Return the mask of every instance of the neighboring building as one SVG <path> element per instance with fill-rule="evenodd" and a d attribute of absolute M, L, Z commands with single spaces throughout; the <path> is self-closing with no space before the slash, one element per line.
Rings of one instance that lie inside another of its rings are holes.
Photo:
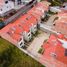
<path fill-rule="evenodd" d="M 32 15 L 36 14 L 35 16 L 36 18 L 36 15 L 37 15 L 42 18 L 44 18 L 46 14 L 46 13 L 49 9 L 49 5 L 47 5 L 46 6 L 45 1 L 41 2 L 39 2 L 29 11 L 27 12 L 30 14 L 34 14 Z"/>
<path fill-rule="evenodd" d="M 53 30 L 54 30 L 61 33 L 66 35 L 67 37 L 67 30 L 66 32 L 67 28 L 67 13 L 62 13 L 64 12 L 58 14 L 58 19 L 54 21 L 54 23 Z"/>
<path fill-rule="evenodd" d="M 4 16 L 5 13 L 9 11 L 14 9 L 14 2 L 10 1 L 1 0 L 4 2 L 0 5 L 0 16 Z"/>
<path fill-rule="evenodd" d="M 42 12 L 43 15 L 42 16 L 43 19 L 46 15 L 46 12 L 48 12 L 50 3 L 46 1 L 42 1 L 42 2 L 37 3 L 36 8 L 36 10 L 40 10 L 38 11 Z"/>
<path fill-rule="evenodd" d="M 38 23 L 40 24 L 41 22 L 41 18 L 39 14 L 35 13 L 33 8 L 27 12 L 29 14 L 35 17 L 36 18 Z"/>
<path fill-rule="evenodd" d="M 23 16 L 20 17 L 20 18 L 13 23 L 14 24 L 18 26 L 18 30 L 23 30 L 23 32 L 19 31 L 19 32 L 16 30 L 17 32 L 21 34 L 22 36 L 23 34 L 24 40 L 29 41 L 31 40 L 32 36 L 31 31 L 31 27 L 27 22 L 25 17 Z"/>
<path fill-rule="evenodd" d="M 32 0 L 1 0 L 0 3 L 0 16 L 4 16 L 8 14 L 9 16 L 9 13 L 13 12 L 14 10 L 18 10 L 31 1 Z"/>
<path fill-rule="evenodd" d="M 15 29 L 16 25 L 15 27 L 9 29 L 9 31 L 7 33 L 9 36 L 17 42 L 17 46 L 19 47 L 23 47 L 25 45 L 24 42 L 23 36 L 20 34 L 20 30 L 22 33 L 22 29 L 21 31 L 18 27 L 16 28 Z"/>
<path fill-rule="evenodd" d="M 52 34 L 51 34 L 48 40 L 45 42 L 44 43 L 42 46 L 42 47 L 44 51 L 42 55 L 43 55 L 41 59 L 43 59 L 45 62 L 45 64 L 48 60 L 48 62 L 47 66 L 51 65 L 50 64 L 56 67 L 60 67 L 58 66 L 62 67 L 60 66 L 65 67 L 67 67 L 67 59 L 66 61 L 67 57 L 67 40 L 62 39 L 64 40 L 58 38 L 58 37 Z"/>

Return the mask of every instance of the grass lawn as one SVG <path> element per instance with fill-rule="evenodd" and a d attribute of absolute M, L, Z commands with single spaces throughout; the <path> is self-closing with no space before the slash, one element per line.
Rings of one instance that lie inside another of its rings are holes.
<path fill-rule="evenodd" d="M 16 47 L 12 45 L 12 44 L 5 40 L 1 38 L 0 39 L 0 67 L 45 67 L 43 66 L 39 63 L 33 59 L 32 58 L 21 51 Z"/>

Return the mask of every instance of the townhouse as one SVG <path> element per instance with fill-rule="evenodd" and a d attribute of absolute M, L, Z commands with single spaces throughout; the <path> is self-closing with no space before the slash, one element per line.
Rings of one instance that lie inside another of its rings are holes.
<path fill-rule="evenodd" d="M 27 41 L 27 42 L 31 40 L 32 36 L 32 33 L 35 34 L 37 30 L 37 21 L 35 17 L 29 14 L 26 14 L 22 16 L 15 21 L 9 24 L 0 31 L 0 33 L 1 37 L 2 37 L 10 42 L 14 44 L 19 44 L 17 45 L 21 47 L 25 45 L 24 43 L 26 43 L 23 41 Z M 5 31 L 4 32 L 4 30 L 5 30 Z"/>
<path fill-rule="evenodd" d="M 26 13 L 29 14 L 35 17 L 39 25 L 41 22 L 41 18 L 39 14 L 35 13 L 33 8 Z"/>
<path fill-rule="evenodd" d="M 24 31 L 22 34 L 24 38 L 24 40 L 28 42 L 29 41 L 31 40 L 32 36 L 30 26 L 29 28 L 28 24 L 24 23 L 20 23 L 19 21 L 19 25 Z M 21 22 L 22 22 L 22 21 L 21 20 Z"/>
<path fill-rule="evenodd" d="M 36 18 L 34 16 L 30 14 L 27 14 L 23 16 L 22 19 L 23 21 L 23 19 L 27 21 L 27 23 L 25 22 L 27 25 L 28 26 L 30 27 L 31 31 L 31 33 L 35 34 L 37 30 L 37 26 L 38 22 Z"/>
<path fill-rule="evenodd" d="M 17 46 L 19 47 L 23 47 L 25 45 L 24 42 L 23 36 L 20 34 L 20 31 L 22 32 L 23 31 L 18 29 L 18 26 L 17 28 L 13 27 L 12 28 L 11 27 L 7 33 L 11 38 L 17 42 Z"/>
<path fill-rule="evenodd" d="M 16 27 L 17 24 L 19 32 L 17 31 L 17 27 L 15 28 L 17 32 L 18 33 L 19 33 L 23 36 L 24 40 L 29 41 L 30 41 L 32 36 L 31 35 L 31 31 L 30 27 L 31 27 L 27 22 L 24 16 L 21 16 L 20 18 L 13 23 Z M 19 31 L 22 30 L 24 31 Z"/>
<path fill-rule="evenodd" d="M 42 12 L 43 13 L 42 18 L 44 18 L 45 17 L 47 12 L 48 12 L 49 8 L 49 4 L 50 6 L 49 2 L 48 4 L 45 4 L 45 1 L 44 1 L 37 3 L 36 8 L 36 9 Z"/>
<path fill-rule="evenodd" d="M 24 40 L 22 35 L 21 37 L 21 35 L 17 33 L 18 31 L 20 33 L 18 30 L 19 30 L 17 26 L 17 28 L 17 32 L 15 31 L 15 26 L 16 28 L 15 24 L 13 27 L 13 24 L 9 24 L 1 30 L 0 31 L 0 36 L 10 42 L 16 46 L 20 47 L 24 46 Z M 22 31 L 22 30 L 21 29 L 21 31 Z"/>
<path fill-rule="evenodd" d="M 41 2 L 38 2 L 29 12 L 28 10 L 29 13 L 32 12 L 32 14 L 36 14 L 40 16 L 42 18 L 44 18 L 46 15 L 46 13 L 49 9 L 49 5 L 51 4 L 45 4 L 45 1 Z"/>

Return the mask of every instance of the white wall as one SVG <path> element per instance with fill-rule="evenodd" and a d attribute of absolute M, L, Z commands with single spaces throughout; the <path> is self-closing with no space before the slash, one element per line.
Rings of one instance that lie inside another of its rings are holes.
<path fill-rule="evenodd" d="M 23 38 L 22 36 L 22 40 L 18 42 L 18 46 L 21 47 L 25 45 L 24 42 Z M 22 45 L 19 44 L 23 43 L 22 44 Z"/>
<path fill-rule="evenodd" d="M 14 9 L 14 3 L 10 1 L 6 4 L 5 3 L 1 5 L 3 6 L 0 7 L 0 14 L 2 14 L 12 9 Z"/>

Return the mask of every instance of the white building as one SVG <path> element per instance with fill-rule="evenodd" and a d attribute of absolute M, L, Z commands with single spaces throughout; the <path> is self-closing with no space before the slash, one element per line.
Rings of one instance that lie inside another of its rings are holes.
<path fill-rule="evenodd" d="M 24 43 L 23 35 L 21 39 L 20 37 L 20 41 L 17 42 L 18 46 L 20 47 L 24 47 L 25 45 L 25 41 Z"/>
<path fill-rule="evenodd" d="M 26 2 L 27 3 L 31 1 L 32 0 L 0 0 L 0 16 L 4 16 L 5 13 L 9 14 L 7 13 L 14 9 L 15 10 L 17 10 L 24 6 Z"/>
<path fill-rule="evenodd" d="M 7 12 L 13 9 L 14 9 L 14 2 L 10 1 L 2 1 L 2 3 L 0 5 L 0 15 L 2 16 Z"/>

